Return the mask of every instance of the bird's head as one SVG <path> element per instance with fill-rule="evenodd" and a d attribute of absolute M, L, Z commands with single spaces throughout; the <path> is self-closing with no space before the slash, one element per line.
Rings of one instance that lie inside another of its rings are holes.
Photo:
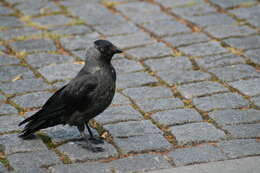
<path fill-rule="evenodd" d="M 94 43 L 95 48 L 100 52 L 102 56 L 106 58 L 110 61 L 113 55 L 115 54 L 122 53 L 122 50 L 121 50 L 114 45 L 109 41 L 105 40 L 96 40 Z"/>

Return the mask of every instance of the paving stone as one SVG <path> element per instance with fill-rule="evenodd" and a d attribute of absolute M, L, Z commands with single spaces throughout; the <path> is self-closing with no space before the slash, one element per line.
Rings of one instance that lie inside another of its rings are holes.
<path fill-rule="evenodd" d="M 35 40 L 27 40 L 19 41 L 11 43 L 10 44 L 15 51 L 25 51 L 29 52 L 36 51 L 54 51 L 56 49 L 54 44 L 52 40 L 42 39 L 39 39 Z"/>
<path fill-rule="evenodd" d="M 204 72 L 191 70 L 184 71 L 178 70 L 180 71 L 168 71 L 158 72 L 158 75 L 165 81 L 170 84 L 184 83 L 185 82 L 198 81 L 205 80 L 210 78 L 210 76 L 209 74 Z"/>
<path fill-rule="evenodd" d="M 27 94 L 21 96 L 17 96 L 12 99 L 12 101 L 13 101 L 20 106 L 24 108 L 40 107 L 43 106 L 43 105 L 52 94 L 49 92 L 39 92 L 35 93 Z"/>
<path fill-rule="evenodd" d="M 226 39 L 225 42 L 233 47 L 241 49 L 250 49 L 259 48 L 260 46 L 260 36 L 256 36 L 258 35 L 254 36 L 249 36 L 241 38 L 234 38 Z"/>
<path fill-rule="evenodd" d="M 70 18 L 66 17 L 63 15 L 52 15 L 48 16 L 43 16 L 36 18 L 32 19 L 32 22 L 38 25 L 44 26 L 49 27 L 47 26 L 60 25 L 64 25 L 70 23 L 72 20 Z"/>
<path fill-rule="evenodd" d="M 80 34 L 84 34 L 93 32 L 92 29 L 91 29 L 88 27 L 84 25 L 76 25 L 70 26 L 70 25 L 68 26 L 62 26 L 56 27 L 49 29 L 49 31 L 55 34 L 68 34 L 73 35 Z"/>
<path fill-rule="evenodd" d="M 225 81 L 232 81 L 244 78 L 255 77 L 259 77 L 260 75 L 260 73 L 258 72 L 252 67 L 248 65 L 242 65 L 238 64 L 240 65 L 234 65 L 217 68 L 213 68 L 209 70 L 211 72 L 215 74 L 220 80 Z"/>
<path fill-rule="evenodd" d="M 140 107 L 142 111 L 148 112 L 158 110 L 174 109 L 175 108 L 182 107 L 184 106 L 182 102 L 177 98 L 163 98 L 161 99 L 155 99 L 139 101 L 136 102 L 139 107 Z"/>
<path fill-rule="evenodd" d="M 11 116 L 0 116 L 0 124 L 1 128 L 0 130 L 1 132 L 5 132 L 19 130 L 18 124 L 23 120 L 23 118 L 19 116 L 13 115 L 9 115 Z"/>
<path fill-rule="evenodd" d="M 203 42 L 205 41 L 209 41 L 209 36 L 208 38 L 205 34 L 201 33 L 188 33 L 186 34 L 177 35 L 173 36 L 164 38 L 162 38 L 166 41 L 176 47 L 188 45 L 195 43 Z"/>
<path fill-rule="evenodd" d="M 21 152 L 38 151 L 42 151 L 40 150 L 46 151 L 48 150 L 44 143 L 38 138 L 28 140 L 24 140 L 18 137 L 18 134 L 7 134 L 5 135 L 1 135 L 0 138 L 0 144 L 4 145 L 5 147 L 5 151 L 3 152 L 7 155 L 8 155 Z"/>
<path fill-rule="evenodd" d="M 142 47 L 133 49 L 125 51 L 128 55 L 129 54 L 135 58 L 139 60 L 140 59 L 156 57 L 158 57 L 170 55 L 172 54 L 172 50 L 164 45 L 163 43 L 155 43 Z"/>
<path fill-rule="evenodd" d="M 154 43 L 154 40 L 153 40 L 146 34 L 142 32 L 137 32 L 137 33 L 126 35 L 118 36 L 108 37 L 107 39 L 111 41 L 114 45 L 119 45 L 119 46 L 121 49 L 130 48 L 134 47 L 151 43 Z"/>
<path fill-rule="evenodd" d="M 213 42 L 213 41 L 211 42 L 203 43 L 199 43 L 188 46 L 182 47 L 179 48 L 179 50 L 184 52 L 186 54 L 193 56 L 204 56 L 214 54 L 222 53 L 228 51 L 225 48 L 221 47 L 221 45 L 217 42 Z M 207 47 L 207 49 L 204 48 Z"/>
<path fill-rule="evenodd" d="M 254 139 L 238 139 L 236 140 L 224 141 L 217 144 L 217 145 L 228 157 L 233 158 L 241 157 L 246 156 L 260 154 L 260 142 Z"/>
<path fill-rule="evenodd" d="M 192 31 L 189 28 L 182 24 L 172 19 L 170 20 L 163 20 L 151 22 L 144 24 L 143 26 L 148 30 L 157 36 L 160 37 L 168 35 L 178 34 L 179 33 L 187 32 Z"/>
<path fill-rule="evenodd" d="M 25 79 L 23 80 L 17 80 L 13 82 L 5 83 L 1 84 L 1 86 L 0 88 L 4 93 L 9 94 L 14 94 L 28 92 L 32 92 L 44 90 L 49 89 L 50 89 L 54 88 L 44 82 L 40 79 Z"/>
<path fill-rule="evenodd" d="M 223 66 L 230 65 L 238 63 L 245 63 L 244 59 L 239 56 L 230 54 L 225 54 L 221 55 L 217 55 L 207 56 L 202 58 L 196 59 L 195 60 L 198 64 L 200 67 L 205 68 L 210 68 L 218 66 Z"/>
<path fill-rule="evenodd" d="M 227 159 L 225 155 L 221 152 L 221 150 L 211 145 L 202 145 L 197 147 L 185 148 L 177 149 L 174 151 L 169 153 L 168 156 L 172 158 L 174 163 L 178 166 L 196 163 L 207 162 L 216 161 L 220 160 Z"/>
<path fill-rule="evenodd" d="M 63 47 L 68 50 L 83 49 L 87 49 L 93 45 L 93 41 L 99 39 L 99 34 L 95 32 L 93 33 L 89 33 L 83 36 L 79 36 L 79 35 L 66 38 L 63 38 L 60 40 Z"/>
<path fill-rule="evenodd" d="M 147 135 L 141 136 L 136 136 L 125 138 L 115 138 L 113 139 L 116 145 L 121 149 L 123 153 L 132 153 L 148 151 L 165 151 L 170 149 L 171 147 L 172 149 L 171 145 L 162 135 L 158 134 L 151 134 Z"/>
<path fill-rule="evenodd" d="M 93 27 L 96 29 L 96 30 L 104 35 L 109 36 L 114 35 L 125 34 L 129 34 L 138 32 L 139 30 L 134 24 L 130 23 L 128 23 L 124 22 L 124 23 L 115 24 L 111 24 L 99 25 Z"/>
<path fill-rule="evenodd" d="M 178 109 L 174 110 L 170 110 L 154 113 L 156 114 L 152 114 L 152 119 L 153 119 L 160 124 L 166 126 L 175 125 L 179 124 L 188 123 L 202 121 L 202 119 L 199 113 L 194 109 Z"/>
<path fill-rule="evenodd" d="M 5 99 L 6 101 L 6 97 L 1 94 L 0 95 L 0 102 L 4 101 Z"/>
<path fill-rule="evenodd" d="M 1 162 L 0 165 L 0 172 L 5 173 L 3 172 L 7 172 L 7 170 Z"/>
<path fill-rule="evenodd" d="M 227 0 L 229 1 L 223 0 L 209 0 L 212 2 L 215 4 L 216 4 L 223 8 L 227 8 L 235 6 L 242 4 L 245 4 L 255 2 L 255 0 Z"/>
<path fill-rule="evenodd" d="M 0 101 L 0 114 L 12 114 L 17 113 L 17 110 L 13 107 L 11 105 L 2 103 Z"/>
<path fill-rule="evenodd" d="M 14 79 L 19 76 L 24 79 L 33 78 L 34 76 L 34 75 L 28 68 L 23 66 L 18 66 L 19 65 L 15 66 L 0 66 L 0 73 L 1 79 L 0 77 L 0 82 L 6 81 L 10 81 L 10 80 Z"/>
<path fill-rule="evenodd" d="M 260 111 L 258 110 L 251 109 L 247 110 L 239 110 L 229 109 L 227 110 L 217 110 L 209 113 L 210 118 L 214 119 L 219 125 L 233 125 L 241 123 L 251 123 L 260 120 Z"/>
<path fill-rule="evenodd" d="M 155 98 L 159 98 L 172 97 L 173 95 L 173 94 L 169 88 L 163 87 L 140 87 L 136 88 L 130 88 L 123 90 L 123 93 L 130 97 L 134 100 L 141 100 Z"/>
<path fill-rule="evenodd" d="M 143 118 L 139 112 L 138 112 L 130 106 L 128 105 L 124 105 L 122 106 L 110 107 L 103 112 L 103 113 L 96 117 L 95 116 L 95 120 L 99 123 L 104 124 L 116 122 L 122 121 L 139 120 L 143 119 Z"/>
<path fill-rule="evenodd" d="M 125 73 L 137 71 L 142 70 L 144 69 L 140 63 L 136 61 L 125 59 L 115 59 L 117 60 L 112 60 L 112 63 L 115 68 L 117 73 Z"/>
<path fill-rule="evenodd" d="M 260 107 L 260 96 L 256 96 L 258 97 L 254 97 L 250 100 L 257 106 Z"/>
<path fill-rule="evenodd" d="M 140 86 L 146 84 L 157 82 L 157 80 L 153 77 L 149 75 L 144 72 L 133 72 L 135 73 L 119 74 L 118 73 L 117 80 L 117 87 L 120 88 L 125 88 L 129 87 Z M 130 79 L 132 80 L 129 80 Z"/>
<path fill-rule="evenodd" d="M 130 100 L 126 97 L 121 94 L 120 94 L 117 92 L 116 92 L 112 101 L 112 104 L 116 105 L 120 105 L 131 104 Z"/>
<path fill-rule="evenodd" d="M 257 79 L 242 80 L 234 82 L 229 83 L 229 85 L 230 85 L 234 88 L 235 88 L 241 92 L 246 95 L 252 96 L 260 94 L 260 88 L 258 87 L 260 83 L 260 79 L 257 78 Z"/>
<path fill-rule="evenodd" d="M 31 27 L 25 27 L 21 28 L 16 28 L 4 30 L 0 32 L 0 38 L 5 40 L 9 40 L 15 38 L 27 37 L 33 35 L 37 35 L 42 34 L 42 31 Z"/>
<path fill-rule="evenodd" d="M 211 124 L 204 122 L 200 122 L 202 123 L 196 123 L 174 126 L 170 128 L 171 132 L 175 137 L 178 143 L 178 145 L 183 145 L 196 143 L 213 141 L 217 141 L 225 138 L 225 133 L 222 131 L 218 129 L 217 129 Z"/>
<path fill-rule="evenodd" d="M 239 125 L 233 126 L 228 126 L 222 127 L 226 130 L 230 133 L 231 133 L 232 136 L 239 138 L 256 138 L 260 137 L 260 124 L 243 124 Z"/>
<path fill-rule="evenodd" d="M 141 13 L 140 12 L 138 13 L 132 13 L 132 12 L 128 14 L 124 14 L 134 22 L 140 24 L 152 22 L 156 21 L 169 20 L 173 19 L 173 17 L 165 14 L 165 13 L 158 11 L 152 11 L 154 12 L 144 13 L 145 12 Z"/>
<path fill-rule="evenodd" d="M 4 46 L 0 45 L 0 54 L 3 54 L 2 50 L 3 51 L 7 50 L 6 49 Z"/>
<path fill-rule="evenodd" d="M 52 81 L 62 79 L 66 79 L 73 78 L 78 72 L 82 67 L 84 65 L 80 64 L 57 64 L 59 65 L 46 66 L 39 69 L 39 71 L 48 81 Z"/>
<path fill-rule="evenodd" d="M 139 121 L 136 121 L 122 122 L 115 124 L 109 124 L 104 126 L 105 129 L 109 131 L 110 134 L 114 137 L 124 137 L 137 136 L 141 136 L 151 134 L 161 134 L 162 132 L 154 125 L 148 120 L 143 120 Z"/>
<path fill-rule="evenodd" d="M 12 56 L 5 54 L 1 54 L 0 52 L 0 65 L 4 65 L 19 64 L 20 62 L 20 60 L 13 56 Z"/>
<path fill-rule="evenodd" d="M 58 158 L 53 152 L 49 151 L 38 151 L 34 152 L 18 153 L 10 155 L 7 158 L 9 162 L 15 170 L 24 170 L 24 172 L 29 172 L 29 170 L 33 169 L 38 168 L 45 165 L 49 165 L 61 163 Z"/>
<path fill-rule="evenodd" d="M 237 22 L 230 17 L 224 14 L 223 14 L 215 13 L 217 14 L 212 14 L 204 16 L 185 16 L 183 17 L 190 21 L 200 26 L 201 27 L 211 26 L 216 25 L 235 24 Z"/>
<path fill-rule="evenodd" d="M 115 168 L 117 172 L 124 173 L 143 172 L 143 171 L 157 169 L 169 168 L 172 167 L 166 160 L 164 157 L 164 156 L 153 154 L 144 154 L 142 155 L 132 156 L 125 158 L 116 160 L 111 162 L 111 163 Z"/>
<path fill-rule="evenodd" d="M 182 70 L 191 69 L 192 67 L 192 65 L 190 61 L 187 57 L 181 56 L 179 57 L 169 57 L 157 59 L 150 59 L 145 61 L 144 63 L 150 67 L 153 71 L 166 71 L 174 69 L 177 70 Z"/>
<path fill-rule="evenodd" d="M 175 14 L 179 15 L 180 16 L 193 16 L 206 15 L 208 13 L 212 13 L 217 11 L 212 7 L 205 3 L 193 3 L 195 4 L 184 6 L 186 5 L 182 6 L 181 6 L 177 8 L 173 8 L 171 11 Z"/>
<path fill-rule="evenodd" d="M 64 55 L 52 54 L 44 53 L 40 53 L 38 54 L 34 54 L 28 55 L 25 59 L 29 64 L 36 68 L 38 68 L 49 65 L 57 64 L 62 63 L 71 62 L 73 61 L 73 57 Z"/>
<path fill-rule="evenodd" d="M 193 99 L 193 102 L 196 107 L 202 110 L 207 111 L 214 109 L 220 108 L 237 108 L 245 106 L 248 106 L 248 101 L 246 100 L 241 96 L 237 94 L 231 93 L 225 93 L 223 94 L 218 94 L 211 96 L 196 98 Z"/>
<path fill-rule="evenodd" d="M 72 161 L 89 160 L 95 160 L 103 158 L 115 157 L 117 156 L 117 152 L 115 148 L 110 144 L 106 142 L 105 143 L 105 144 L 98 146 L 101 147 L 105 150 L 102 152 L 93 152 L 87 149 L 86 148 L 86 143 L 85 141 L 81 141 L 79 142 L 70 142 L 62 145 L 57 148 L 60 151 L 68 156 Z"/>
<path fill-rule="evenodd" d="M 201 3 L 203 3 L 203 0 L 184 0 L 186 1 L 180 0 L 173 0 L 175 1 L 169 0 L 154 0 L 157 2 L 163 5 L 163 6 L 171 8 L 176 7 L 183 7 L 187 6 L 194 5 Z"/>
<path fill-rule="evenodd" d="M 190 99 L 194 97 L 201 96 L 207 94 L 215 93 L 217 92 L 224 91 L 228 91 L 228 89 L 219 84 L 215 82 L 207 81 L 203 82 L 189 84 L 177 86 L 178 91 L 185 97 L 188 99 Z"/>
<path fill-rule="evenodd" d="M 124 13 L 135 13 L 144 12 L 146 13 L 151 12 L 160 11 L 160 7 L 150 3 L 146 2 L 134 2 L 130 3 L 116 5 L 116 7 L 117 9 Z"/>
<path fill-rule="evenodd" d="M 18 27 L 23 25 L 21 21 L 17 18 L 13 16 L 0 16 L 0 27 Z"/>
<path fill-rule="evenodd" d="M 0 15 L 7 15 L 12 13 L 14 12 L 10 9 L 2 6 L 0 6 Z M 1 170 L 1 169 L 0 168 L 0 170 Z"/>
<path fill-rule="evenodd" d="M 245 52 L 245 55 L 254 63 L 258 65 L 260 65 L 260 55 L 259 57 L 260 53 L 260 49 L 253 49 L 255 50 L 250 50 Z"/>
<path fill-rule="evenodd" d="M 218 38 L 223 38 L 235 36 L 244 36 L 249 35 L 257 32 L 247 26 L 239 25 L 220 25 L 218 26 L 207 27 L 205 30 L 215 37 Z"/>

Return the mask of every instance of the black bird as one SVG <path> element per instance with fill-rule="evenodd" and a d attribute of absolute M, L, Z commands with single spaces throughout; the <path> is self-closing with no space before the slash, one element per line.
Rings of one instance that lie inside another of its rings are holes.
<path fill-rule="evenodd" d="M 19 137 L 26 139 L 32 136 L 38 130 L 62 124 L 68 124 L 72 126 L 77 126 L 80 133 L 86 142 L 87 148 L 95 152 L 98 151 L 102 151 L 103 149 L 99 147 L 95 147 L 92 145 L 84 132 L 86 126 L 89 132 L 91 138 L 96 144 L 104 141 L 94 138 L 94 137 L 88 125 L 88 121 L 102 112 L 111 104 L 115 91 L 116 72 L 111 63 L 112 55 L 123 52 L 107 40 L 98 40 L 94 42 L 94 46 L 88 49 L 86 53 L 85 65 L 79 72 L 74 79 L 73 79 L 66 85 L 61 88 L 52 95 L 38 112 L 21 122 L 19 126 L 25 123 L 27 123 Z"/>

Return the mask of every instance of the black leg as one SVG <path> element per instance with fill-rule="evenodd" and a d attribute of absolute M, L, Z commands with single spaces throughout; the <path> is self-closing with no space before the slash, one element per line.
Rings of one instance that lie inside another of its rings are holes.
<path fill-rule="evenodd" d="M 89 126 L 88 127 L 88 122 L 85 123 L 85 124 L 88 130 L 90 137 L 89 139 L 91 143 L 92 142 L 94 144 L 103 144 L 104 142 L 101 138 L 97 137 L 94 136 Z"/>

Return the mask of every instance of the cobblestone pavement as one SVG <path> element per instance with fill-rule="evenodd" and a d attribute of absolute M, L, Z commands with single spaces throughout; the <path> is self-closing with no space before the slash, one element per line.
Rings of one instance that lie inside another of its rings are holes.
<path fill-rule="evenodd" d="M 0 0 L 0 164 L 0 172 L 39 173 L 75 173 L 121 173 L 149 171 L 214 161 L 226 160 L 260 155 L 260 6 L 260 0 L 149 0 L 145 1 L 131 0 L 106 0 L 102 1 L 86 0 Z M 72 127 L 62 126 L 46 129 L 38 133 L 36 139 L 24 141 L 16 137 L 20 129 L 16 124 L 35 112 L 55 90 L 66 83 L 82 67 L 85 48 L 98 38 L 106 38 L 125 50 L 125 54 L 114 58 L 113 63 L 118 73 L 117 93 L 111 107 L 91 122 L 91 127 L 105 139 L 104 152 L 92 153 L 84 149 L 77 130 Z"/>

